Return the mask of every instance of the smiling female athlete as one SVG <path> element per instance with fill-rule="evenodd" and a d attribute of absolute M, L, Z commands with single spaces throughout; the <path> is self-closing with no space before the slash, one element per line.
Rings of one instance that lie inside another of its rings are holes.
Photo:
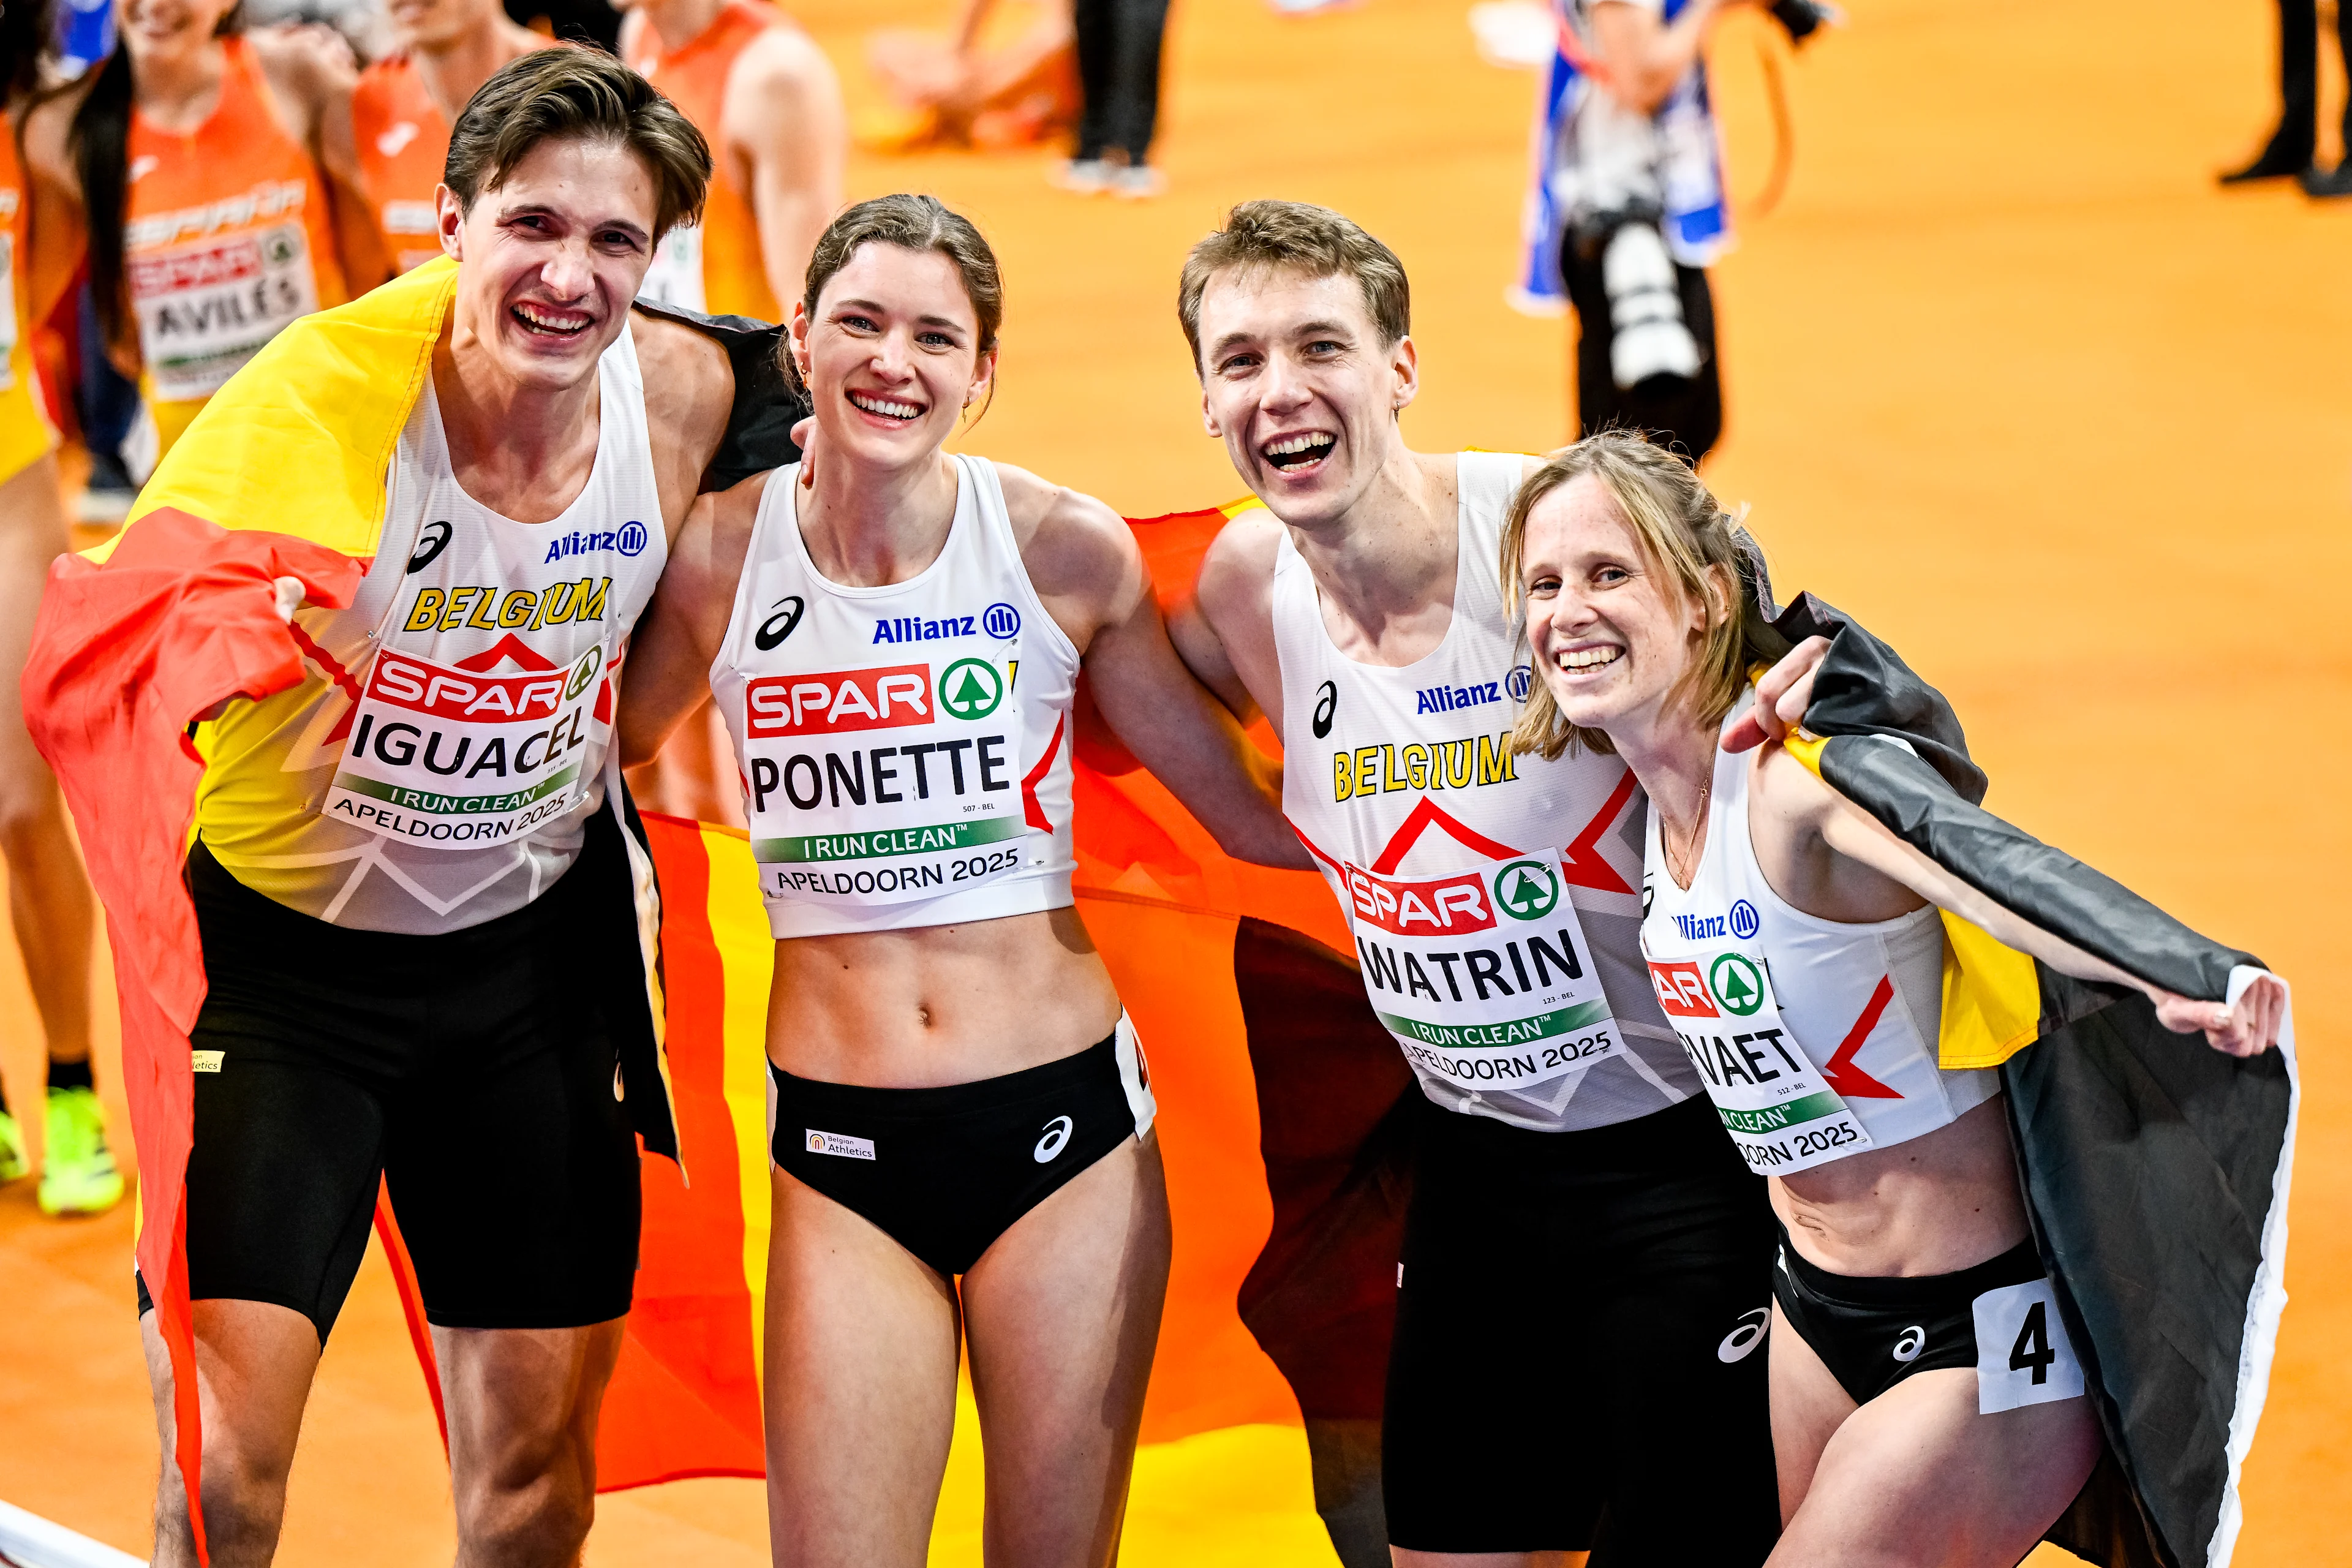
<path fill-rule="evenodd" d="M 960 1335 L 965 1334 L 988 1457 L 987 1552 L 992 1563 L 1101 1564 L 1114 1557 L 1169 1267 L 1169 1219 L 1147 1070 L 1108 973 L 1073 906 L 1071 728 L 1080 669 L 1114 731 L 1240 857 L 1303 868 L 1307 860 L 1277 812 L 1278 779 L 1175 658 L 1133 537 L 1109 508 L 1013 468 L 940 449 L 994 374 L 1002 293 L 994 257 L 974 226 L 929 196 L 891 195 L 852 206 L 819 239 L 792 323 L 792 352 L 813 396 L 821 463 L 762 474 L 699 504 L 636 637 L 620 711 L 625 759 L 644 758 L 707 692 L 715 694 L 734 739 L 776 952 L 768 1037 L 776 1114 L 765 1376 L 772 1542 L 779 1563 L 920 1564 L 953 1424 Z"/>
<path fill-rule="evenodd" d="M 1770 1562 L 2007 1566 L 2019 1561 L 2074 1499 L 2100 1455 L 2101 1434 L 2029 1224 L 1997 1072 L 1938 1067 L 1945 931 L 1941 909 L 2070 976 L 2146 993 L 2166 1026 L 2244 1057 L 2277 1042 L 2285 994 L 2275 978 L 2258 979 L 2232 1006 L 2165 992 L 2022 920 L 1907 845 L 1824 783 L 1782 744 L 1733 755 L 1717 740 L 1750 702 L 1746 671 L 1786 650 L 1744 583 L 1736 527 L 1692 470 L 1637 436 L 1605 431 L 1547 461 L 1515 498 L 1502 534 L 1505 591 L 1522 594 L 1540 686 L 1516 739 L 1551 757 L 1579 744 L 1622 756 L 1649 796 L 1642 940 L 1658 991 L 1734 1140 L 1768 1183 L 1782 1231 L 1770 1347 L 1772 1426 L 1786 1531 Z"/>

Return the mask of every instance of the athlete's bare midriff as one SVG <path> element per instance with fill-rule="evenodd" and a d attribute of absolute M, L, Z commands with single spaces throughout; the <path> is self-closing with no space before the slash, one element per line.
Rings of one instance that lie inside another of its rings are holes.
<path fill-rule="evenodd" d="M 1797 1249 L 1808 1261 L 1834 1274 L 1871 1277 L 1922 1277 L 1955 1272 L 1999 1256 L 2026 1238 L 2030 1231 L 2018 1185 L 2016 1162 L 2002 1100 L 1998 1093 L 1943 1127 L 1889 1148 L 1868 1151 L 1789 1176 L 1768 1178 L 1771 1202 Z"/>
<path fill-rule="evenodd" d="M 1112 1032 L 1121 1006 L 1110 976 L 1074 907 L 959 924 L 794 938 L 777 942 L 768 1026 L 770 1060 L 793 1076 L 829 1082 L 887 1088 L 943 1087 L 995 1077 L 1073 1056 Z"/>

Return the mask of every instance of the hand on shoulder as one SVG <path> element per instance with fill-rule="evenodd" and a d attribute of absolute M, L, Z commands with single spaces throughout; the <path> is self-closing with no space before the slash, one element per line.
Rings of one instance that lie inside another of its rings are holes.
<path fill-rule="evenodd" d="M 630 324 L 640 363 L 649 427 L 673 443 L 690 460 L 698 478 L 718 449 L 732 410 L 735 378 L 726 351 L 718 342 L 688 326 L 639 311 L 631 311 Z"/>

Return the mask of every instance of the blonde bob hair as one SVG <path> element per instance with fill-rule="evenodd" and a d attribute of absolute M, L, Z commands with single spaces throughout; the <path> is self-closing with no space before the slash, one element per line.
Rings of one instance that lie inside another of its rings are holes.
<path fill-rule="evenodd" d="M 1650 563 L 1683 602 L 1703 605 L 1706 620 L 1688 667 L 1670 694 L 1704 724 L 1717 725 L 1735 705 L 1755 663 L 1776 663 L 1792 646 L 1770 624 L 1772 610 L 1760 550 L 1735 515 L 1726 512 L 1689 464 L 1635 432 L 1608 428 L 1555 453 L 1519 488 L 1507 509 L 1501 532 L 1499 566 L 1506 609 L 1525 640 L 1523 560 L 1528 517 L 1548 495 L 1589 474 L 1606 490 Z M 1614 753 L 1614 744 L 1604 732 L 1571 724 L 1562 717 L 1540 672 L 1534 672 L 1526 705 L 1511 741 L 1515 754 L 1538 753 L 1549 761 L 1579 745 L 1599 753 Z"/>

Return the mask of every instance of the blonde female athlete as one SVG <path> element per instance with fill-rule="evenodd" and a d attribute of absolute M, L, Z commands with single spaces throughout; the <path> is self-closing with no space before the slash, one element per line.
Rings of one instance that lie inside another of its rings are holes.
<path fill-rule="evenodd" d="M 32 289 L 31 204 L 13 134 L 0 149 L 0 224 L 8 235 L 0 302 L 7 326 L 0 367 L 0 855 L 5 855 L 14 929 L 47 1043 L 45 1154 L 37 1199 L 50 1214 L 99 1213 L 121 1199 L 124 1184 L 109 1145 L 89 1068 L 89 986 L 93 901 L 58 788 L 25 731 L 18 685 L 47 567 L 68 545 L 52 430 L 41 405 L 31 348 L 37 305 L 54 304 L 55 280 L 45 279 L 44 300 Z M 0 48 L 5 48 L 7 100 L 12 112 L 33 96 L 50 11 L 47 4 L 28 3 L 0 10 Z M 27 1149 L 16 1120 L 0 1098 L 0 1183 L 28 1172 Z"/>
<path fill-rule="evenodd" d="M 709 692 L 732 731 L 776 951 L 768 1037 L 774 1099 L 766 1408 L 772 1541 L 779 1563 L 921 1564 L 949 1445 L 962 1334 L 988 1448 L 987 1552 L 992 1563 L 1105 1565 L 1113 1559 L 1169 1266 L 1169 1224 L 1148 1068 L 1072 899 L 1072 711 L 1080 671 L 1113 731 L 1240 857 L 1303 868 L 1307 861 L 1278 814 L 1279 778 L 1174 656 L 1133 538 L 1109 508 L 1013 468 L 941 449 L 994 374 L 1002 293 L 994 257 L 974 226 L 929 196 L 892 195 L 851 206 L 820 237 L 792 324 L 791 351 L 813 395 L 819 461 L 759 476 L 698 504 L 635 639 L 620 710 L 625 761 L 642 759 Z"/>
<path fill-rule="evenodd" d="M 1623 756 L 1650 798 L 1642 941 L 1661 1000 L 1749 1165 L 1765 1173 L 1782 1232 L 1770 1341 L 1772 1426 L 1786 1529 L 1770 1562 L 2007 1566 L 2021 1559 L 2080 1491 L 2100 1453 L 2101 1436 L 2029 1226 L 1997 1073 L 1937 1067 L 1944 910 L 2071 976 L 2147 993 L 2168 1026 L 2242 1056 L 2275 1044 L 2284 997 L 2275 980 L 2257 982 L 2234 1007 L 2164 992 L 2023 921 L 1898 839 L 1775 744 L 1735 755 L 1717 741 L 1749 708 L 1747 669 L 1785 650 L 1740 581 L 1736 528 L 1690 468 L 1633 434 L 1607 431 L 1547 461 L 1516 497 L 1502 536 L 1505 587 L 1521 594 L 1541 688 L 1517 738 L 1549 755 L 1580 742 Z"/>

